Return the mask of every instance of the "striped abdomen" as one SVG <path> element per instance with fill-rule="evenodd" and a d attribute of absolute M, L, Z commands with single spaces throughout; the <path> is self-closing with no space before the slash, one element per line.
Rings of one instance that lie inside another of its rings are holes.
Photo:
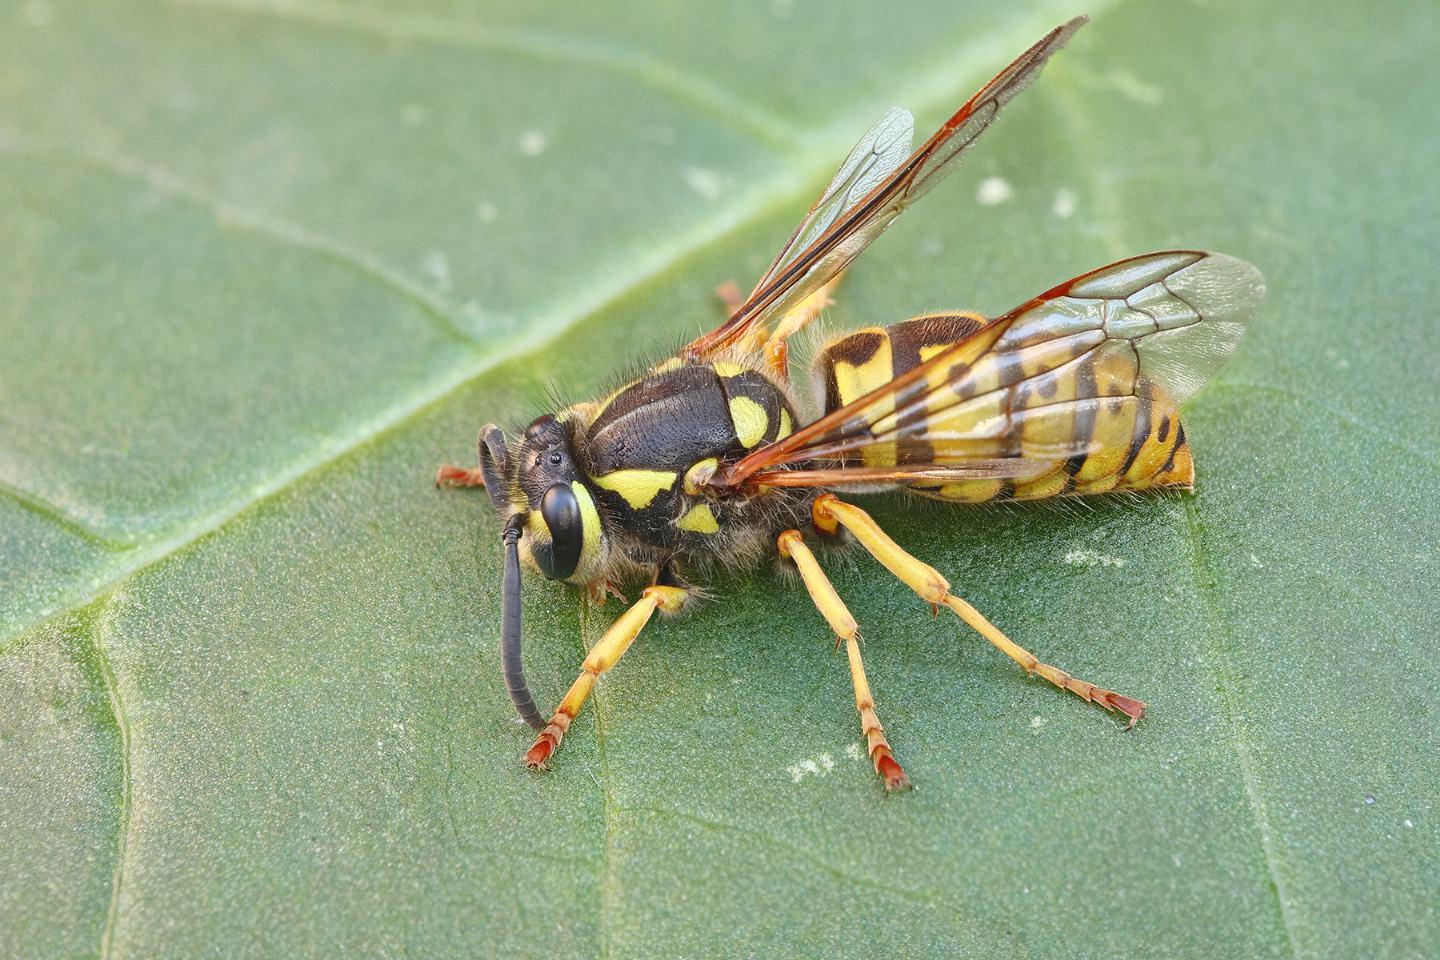
<path fill-rule="evenodd" d="M 960 502 L 1027 499 L 1191 485 L 1194 467 L 1175 406 L 1160 387 L 1139 377 L 1132 351 L 1091 349 L 1056 367 L 1054 353 L 1027 352 L 1026 330 L 1014 325 L 971 363 L 931 374 L 946 379 L 941 410 L 928 402 L 898 417 L 894 441 L 875 443 L 845 457 L 844 463 L 876 468 L 899 465 L 957 463 L 979 459 L 1024 456 L 1040 464 L 1023 482 L 994 479 L 912 483 L 909 488 L 925 496 Z M 824 390 L 826 413 L 840 408 L 971 336 L 985 324 L 977 314 L 921 316 L 898 324 L 861 330 L 829 345 L 817 358 L 816 371 Z M 893 402 L 870 408 L 869 419 L 875 422 L 894 412 Z M 1044 452 L 1069 446 L 1087 451 L 1082 455 L 1056 456 Z"/>

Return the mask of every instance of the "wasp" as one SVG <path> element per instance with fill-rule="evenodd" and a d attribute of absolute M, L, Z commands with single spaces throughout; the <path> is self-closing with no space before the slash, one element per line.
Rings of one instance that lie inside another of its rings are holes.
<path fill-rule="evenodd" d="M 935 611 L 947 608 L 1025 670 L 1135 723 L 1146 714 L 1145 702 L 1095 685 L 1039 660 L 957 595 L 940 572 L 909 554 L 843 493 L 897 490 L 959 504 L 1192 488 L 1195 466 L 1177 408 L 1227 360 L 1264 295 L 1263 279 L 1254 266 L 1221 254 L 1178 249 L 1133 257 L 1081 274 L 992 319 L 967 311 L 930 314 L 849 333 L 822 348 L 814 362 L 812 406 L 805 406 L 791 381 L 787 341 L 811 321 L 840 273 L 908 207 L 936 185 L 1087 19 L 1082 15 L 1050 31 L 970 98 L 920 148 L 912 150 L 913 117 L 901 108 L 889 111 L 861 138 L 752 291 L 721 324 L 600 399 L 538 417 L 515 438 L 490 424 L 480 432 L 478 468 L 440 467 L 437 483 L 485 487 L 503 521 L 502 674 L 517 713 L 539 732 L 524 761 L 533 769 L 545 768 L 601 675 L 613 668 L 655 612 L 677 614 L 702 595 L 683 573 L 714 558 L 749 565 L 775 555 L 796 570 L 814 605 L 846 651 L 860 723 L 874 769 L 889 791 L 910 785 L 884 733 L 862 662 L 857 624 L 818 563 L 812 544 L 858 544 Z M 598 601 L 642 575 L 650 582 L 585 657 L 578 677 L 547 720 L 529 692 L 521 657 L 521 567 L 586 589 Z"/>

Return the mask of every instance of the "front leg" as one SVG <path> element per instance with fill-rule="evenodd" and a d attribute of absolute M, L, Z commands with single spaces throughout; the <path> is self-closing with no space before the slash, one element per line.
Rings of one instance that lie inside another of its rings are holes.
<path fill-rule="evenodd" d="M 486 483 L 482 469 L 478 467 L 474 468 L 464 468 L 448 464 L 442 464 L 437 470 L 435 481 L 437 487 L 444 487 L 448 486 L 462 488 L 485 487 Z"/>
<path fill-rule="evenodd" d="M 687 600 L 696 594 L 695 588 L 681 582 L 666 563 L 659 571 L 656 584 L 645 588 L 640 599 L 620 616 L 585 658 L 581 671 L 549 721 L 525 756 L 525 763 L 532 769 L 543 769 L 592 691 L 597 679 L 614 666 L 637 637 L 656 609 L 668 614 L 678 613 Z"/>

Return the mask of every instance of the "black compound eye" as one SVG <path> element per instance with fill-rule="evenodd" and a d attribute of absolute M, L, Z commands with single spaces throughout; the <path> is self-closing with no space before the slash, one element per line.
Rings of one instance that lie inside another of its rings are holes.
<path fill-rule="evenodd" d="M 549 456 L 549 461 L 551 465 L 560 465 L 564 459 L 562 454 L 558 452 L 552 452 Z"/>
<path fill-rule="evenodd" d="M 536 560 L 547 577 L 562 581 L 574 573 L 579 561 L 583 545 L 583 523 L 577 498 L 568 483 L 555 483 L 547 489 L 541 501 L 541 513 L 552 539 L 549 549 L 536 550 Z"/>

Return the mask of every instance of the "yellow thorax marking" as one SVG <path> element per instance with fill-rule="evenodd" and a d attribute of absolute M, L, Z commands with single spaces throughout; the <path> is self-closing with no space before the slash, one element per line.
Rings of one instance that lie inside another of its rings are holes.
<path fill-rule="evenodd" d="M 782 407 L 780 411 L 779 421 L 779 425 L 776 436 L 777 441 L 789 436 L 793 431 L 793 422 L 790 414 L 788 410 Z"/>
<path fill-rule="evenodd" d="M 718 470 L 718 458 L 710 457 L 697 462 L 688 469 L 683 480 L 682 488 L 687 495 L 697 495 L 701 492 L 701 488 L 705 486 Z"/>
<path fill-rule="evenodd" d="M 676 522 L 676 526 L 681 529 L 697 533 L 712 534 L 719 531 L 719 525 L 713 513 L 708 505 L 702 503 L 692 507 Z"/>
<path fill-rule="evenodd" d="M 765 409 L 753 399 L 743 396 L 736 396 L 729 399 L 729 411 L 737 436 L 744 447 L 748 449 L 756 446 L 765 435 L 769 422 Z"/>
<path fill-rule="evenodd" d="M 736 363 L 728 361 L 714 361 L 710 365 L 717 375 L 722 378 L 729 378 L 734 377 L 746 372 L 748 368 Z"/>
<path fill-rule="evenodd" d="M 623 469 L 601 476 L 592 478 L 594 483 L 601 488 L 617 493 L 634 509 L 639 510 L 648 507 L 660 492 L 671 488 L 677 477 L 676 473 L 669 471 L 657 471 L 641 469 Z"/>
<path fill-rule="evenodd" d="M 937 344 L 919 348 L 919 355 L 921 363 L 927 362 L 934 357 L 952 348 L 955 344 Z"/>
<path fill-rule="evenodd" d="M 629 381 L 613 391 L 597 402 L 590 404 L 591 409 L 587 413 L 586 422 L 593 423 L 604 410 L 622 394 L 639 381 Z"/>

